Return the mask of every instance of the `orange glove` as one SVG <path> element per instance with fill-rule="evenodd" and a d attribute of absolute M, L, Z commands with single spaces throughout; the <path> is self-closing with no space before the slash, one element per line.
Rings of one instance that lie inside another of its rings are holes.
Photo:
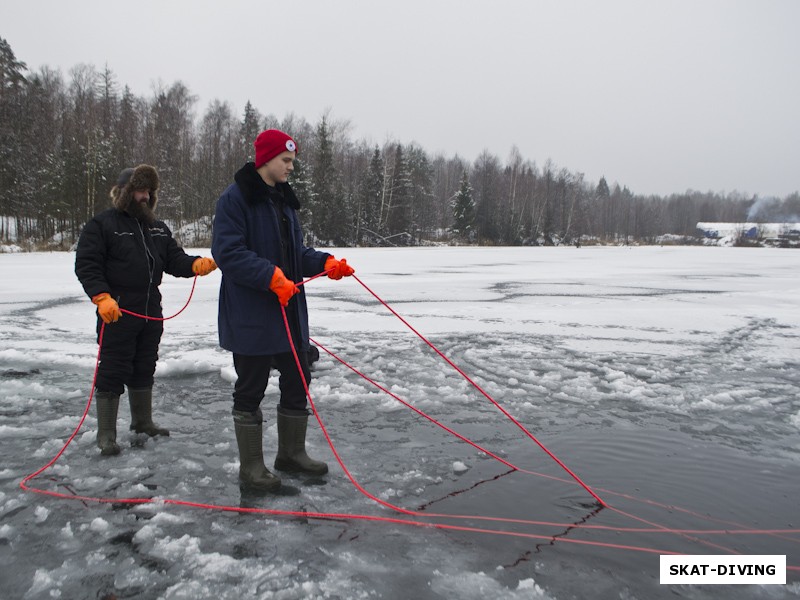
<path fill-rule="evenodd" d="M 323 270 L 328 271 L 328 277 L 337 281 L 343 277 L 352 276 L 355 270 L 347 264 L 345 259 L 337 260 L 334 256 L 329 256 L 326 260 Z"/>
<path fill-rule="evenodd" d="M 273 275 L 269 287 L 278 297 L 279 301 L 282 306 L 287 306 L 289 301 L 293 295 L 297 294 L 300 290 L 293 281 L 289 280 L 278 266 L 275 266 Z"/>
<path fill-rule="evenodd" d="M 217 266 L 214 260 L 210 258 L 204 258 L 202 257 L 195 260 L 192 265 L 192 269 L 195 274 L 201 276 L 207 275 L 213 271 L 217 268 Z"/>
<path fill-rule="evenodd" d="M 99 314 L 104 323 L 108 324 L 117 321 L 122 315 L 117 302 L 107 293 L 102 293 L 92 297 L 92 302 L 97 305 Z"/>

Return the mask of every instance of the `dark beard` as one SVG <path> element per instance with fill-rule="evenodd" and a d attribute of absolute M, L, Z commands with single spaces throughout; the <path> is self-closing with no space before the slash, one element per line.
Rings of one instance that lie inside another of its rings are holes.
<path fill-rule="evenodd" d="M 142 222 L 150 226 L 154 225 L 155 219 L 155 215 L 153 210 L 148 203 L 144 203 L 138 202 L 131 197 L 126 212 L 133 217 Z"/>

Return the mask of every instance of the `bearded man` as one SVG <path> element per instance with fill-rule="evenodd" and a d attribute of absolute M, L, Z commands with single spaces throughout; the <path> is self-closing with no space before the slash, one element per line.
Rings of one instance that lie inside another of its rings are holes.
<path fill-rule="evenodd" d="M 187 255 L 175 239 L 166 224 L 155 217 L 159 177 L 155 167 L 145 164 L 123 170 L 111 192 L 112 207 L 97 214 L 85 225 L 76 248 L 75 272 L 86 293 L 97 307 L 97 330 L 99 343 L 101 330 L 105 323 L 96 382 L 95 396 L 98 424 L 97 444 L 102 455 L 115 455 L 121 451 L 116 439 L 116 424 L 120 396 L 127 387 L 131 413 L 130 430 L 150 436 L 169 436 L 169 431 L 152 422 L 152 391 L 159 344 L 163 331 L 160 285 L 164 272 L 177 277 L 206 275 L 217 268 L 213 259 Z M 141 318 L 122 313 L 121 308 L 150 318 Z"/>

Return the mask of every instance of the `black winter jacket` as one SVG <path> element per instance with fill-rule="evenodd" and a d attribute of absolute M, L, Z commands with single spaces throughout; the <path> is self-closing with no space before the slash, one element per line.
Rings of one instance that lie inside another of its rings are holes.
<path fill-rule="evenodd" d="M 157 220 L 150 227 L 117 208 L 111 208 L 96 215 L 85 226 L 80 237 L 76 251 L 75 272 L 89 298 L 104 292 L 109 293 L 119 304 L 121 308 L 154 317 L 161 317 L 161 296 L 158 290 L 164 271 L 176 277 L 193 277 L 192 265 L 197 256 L 189 256 L 177 243 L 165 223 Z"/>

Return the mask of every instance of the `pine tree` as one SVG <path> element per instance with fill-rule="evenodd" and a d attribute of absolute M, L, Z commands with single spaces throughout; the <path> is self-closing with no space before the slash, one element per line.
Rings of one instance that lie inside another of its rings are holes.
<path fill-rule="evenodd" d="M 294 170 L 290 179 L 290 184 L 300 204 L 299 214 L 300 218 L 308 244 L 312 246 L 316 245 L 317 240 L 313 225 L 313 215 L 310 208 L 313 204 L 313 184 L 311 180 L 307 163 L 299 154 L 294 163 Z"/>
<path fill-rule="evenodd" d="M 245 106 L 243 118 L 240 124 L 238 135 L 238 143 L 241 150 L 240 159 L 236 162 L 240 164 L 253 161 L 255 152 L 253 144 L 260 131 L 260 123 L 262 118 L 258 111 L 254 108 L 249 100 L 248 100 Z"/>
<path fill-rule="evenodd" d="M 18 204 L 17 196 L 19 193 L 18 184 L 26 165 L 20 163 L 21 148 L 25 143 L 25 138 L 20 125 L 25 122 L 24 113 L 25 109 L 24 96 L 27 81 L 23 74 L 27 68 L 25 64 L 17 59 L 6 39 L 0 38 L 0 215 L 18 215 L 22 209 Z"/>
<path fill-rule="evenodd" d="M 392 176 L 390 201 L 387 206 L 385 218 L 385 227 L 388 234 L 387 239 L 391 237 L 394 244 L 408 244 L 409 236 L 412 195 L 412 183 L 407 163 L 403 151 L 402 145 L 398 144 L 395 150 L 393 176 Z"/>
<path fill-rule="evenodd" d="M 469 181 L 468 172 L 464 170 L 462 176 L 460 187 L 452 201 L 452 205 L 454 222 L 452 229 L 453 233 L 458 237 L 466 241 L 471 241 L 474 239 L 475 211 L 475 206 Z"/>
<path fill-rule="evenodd" d="M 432 191 L 432 170 L 430 162 L 424 150 L 413 145 L 408 148 L 407 157 L 411 182 L 411 195 L 409 217 L 409 225 L 414 243 L 419 243 L 423 237 L 433 232 L 435 220 L 434 198 Z"/>
<path fill-rule="evenodd" d="M 319 240 L 329 239 L 329 234 L 327 209 L 332 197 L 332 185 L 331 181 L 334 167 L 333 162 L 333 146 L 325 115 L 315 129 L 314 148 L 310 163 L 311 193 L 309 197 L 308 211 L 311 217 L 305 226 Z"/>
<path fill-rule="evenodd" d="M 129 87 L 125 85 L 119 104 L 119 115 L 117 129 L 114 138 L 114 150 L 117 172 L 143 162 L 143 158 L 140 154 L 142 150 L 142 136 L 144 129 L 144 117 L 139 105 L 139 101 L 133 94 Z"/>
<path fill-rule="evenodd" d="M 179 225 L 184 221 L 184 200 L 191 202 L 191 189 L 197 189 L 195 184 L 206 165 L 195 169 L 192 161 L 197 145 L 193 108 L 197 99 L 182 82 L 177 82 L 166 89 L 158 90 L 151 104 L 144 143 L 145 154 L 144 161 L 157 166 L 161 179 L 161 188 L 159 192 L 159 207 L 162 218 L 171 218 Z"/>
<path fill-rule="evenodd" d="M 612 209 L 610 197 L 610 190 L 604 175 L 599 181 L 595 191 L 595 202 L 598 208 L 600 215 L 600 229 L 599 234 L 604 237 L 610 235 L 612 230 Z"/>
<path fill-rule="evenodd" d="M 315 148 L 313 152 L 311 173 L 312 187 L 313 191 L 309 208 L 312 218 L 309 228 L 319 239 L 335 244 L 341 244 L 346 235 L 347 225 L 347 209 L 344 203 L 340 178 L 335 165 L 334 154 L 334 144 L 332 132 L 329 126 L 327 116 L 323 116 L 315 132 Z"/>
<path fill-rule="evenodd" d="M 22 72 L 27 70 L 26 64 L 18 60 L 15 55 L 9 44 L 4 38 L 0 37 L 0 104 L 4 101 L 8 95 L 20 91 L 25 85 L 27 81 Z"/>

